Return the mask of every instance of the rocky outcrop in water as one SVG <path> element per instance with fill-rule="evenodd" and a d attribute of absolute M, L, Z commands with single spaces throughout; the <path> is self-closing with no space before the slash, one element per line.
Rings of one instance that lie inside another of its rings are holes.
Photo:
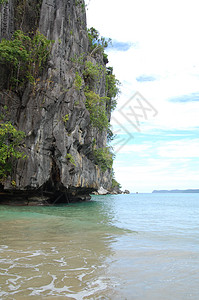
<path fill-rule="evenodd" d="M 66 0 L 28 0 L 24 1 L 18 0 L 9 0 L 0 6 L 0 38 L 10 39 L 14 31 L 19 29 L 26 33 L 31 32 L 35 33 L 37 29 L 49 39 L 54 41 L 49 59 L 41 74 L 36 79 L 34 85 L 27 83 L 24 88 L 17 92 L 7 88 L 8 75 L 6 67 L 0 64 L 0 107 L 2 112 L 4 106 L 8 107 L 6 116 L 17 128 L 24 131 L 26 135 L 24 151 L 28 159 L 16 161 L 11 177 L 2 183 L 1 199 L 19 199 L 24 197 L 28 201 L 33 198 L 42 199 L 51 203 L 56 202 L 67 202 L 78 200 L 87 200 L 90 193 L 102 186 L 106 189 L 111 189 L 111 168 L 102 171 L 100 166 L 96 164 L 93 153 L 93 142 L 99 149 L 107 146 L 107 130 L 101 131 L 92 125 L 89 112 L 85 105 L 86 100 L 84 91 L 85 81 L 83 74 L 86 61 L 91 61 L 93 65 L 105 66 L 103 55 L 97 52 L 89 54 L 89 42 L 87 33 L 85 8 L 84 1 Z M 97 81 L 93 83 L 95 91 L 101 97 L 106 96 L 105 83 L 105 76 L 101 76 Z M 77 71 L 82 81 L 81 86 L 77 88 L 75 81 Z M 13 179 L 16 185 L 10 184 Z"/>

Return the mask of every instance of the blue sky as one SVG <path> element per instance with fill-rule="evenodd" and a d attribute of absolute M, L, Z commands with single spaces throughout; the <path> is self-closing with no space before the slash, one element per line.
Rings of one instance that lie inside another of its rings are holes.
<path fill-rule="evenodd" d="M 194 0 L 187 1 L 171 0 L 126 0 L 122 1 L 116 0 L 90 0 L 87 10 L 88 27 L 94 26 L 103 36 L 113 38 L 113 47 L 108 48 L 109 63 L 114 69 L 115 74 L 121 83 L 121 93 L 118 100 L 118 106 L 112 117 L 113 131 L 119 134 L 115 142 L 116 158 L 114 164 L 116 178 L 122 185 L 123 189 L 128 189 L 132 192 L 150 192 L 155 189 L 176 189 L 199 188 L 199 139 L 198 135 L 199 129 L 199 34 L 198 1 Z M 131 97 L 137 92 L 141 93 L 139 97 Z M 145 108 L 144 114 L 140 107 L 140 102 Z"/>

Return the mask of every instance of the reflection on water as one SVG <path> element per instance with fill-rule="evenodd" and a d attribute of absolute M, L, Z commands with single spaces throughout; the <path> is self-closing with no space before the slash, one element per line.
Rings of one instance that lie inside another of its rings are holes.
<path fill-rule="evenodd" d="M 80 299 L 147 300 L 198 300 L 199 290 L 199 278 L 198 274 L 199 264 L 199 195 L 143 195 L 95 196 L 91 202 L 52 207 L 12 207 L 0 206 L 0 299 Z"/>

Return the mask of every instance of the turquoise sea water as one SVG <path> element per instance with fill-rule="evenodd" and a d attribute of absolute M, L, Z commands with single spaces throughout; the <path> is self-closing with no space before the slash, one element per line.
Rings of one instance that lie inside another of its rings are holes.
<path fill-rule="evenodd" d="M 199 194 L 180 194 L 138 194 L 107 196 L 93 196 L 92 201 L 62 206 L 42 207 L 16 207 L 0 206 L 0 299 L 85 299 L 174 300 L 199 299 Z"/>

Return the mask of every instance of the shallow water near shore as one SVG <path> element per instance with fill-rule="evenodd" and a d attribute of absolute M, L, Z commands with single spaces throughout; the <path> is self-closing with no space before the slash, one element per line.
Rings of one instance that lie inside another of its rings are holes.
<path fill-rule="evenodd" d="M 22 207 L 0 206 L 0 299 L 88 299 L 171 300 L 199 299 L 199 194 L 142 194 L 94 196 L 90 202 L 59 206 L 45 207 Z"/>

